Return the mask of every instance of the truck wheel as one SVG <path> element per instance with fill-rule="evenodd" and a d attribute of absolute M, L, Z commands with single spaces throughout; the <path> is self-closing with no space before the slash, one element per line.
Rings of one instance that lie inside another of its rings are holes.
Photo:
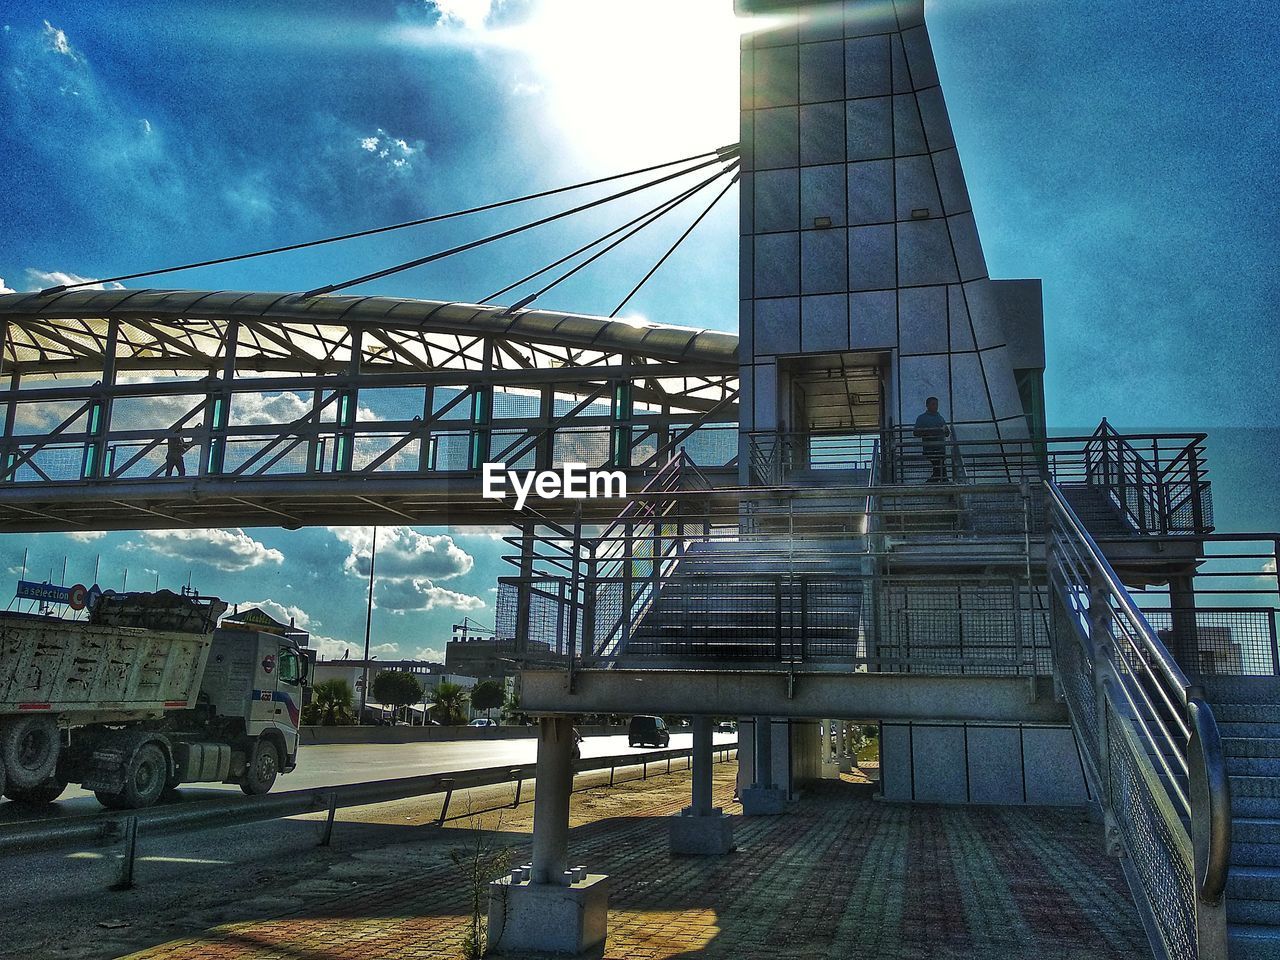
<path fill-rule="evenodd" d="M 61 746 L 56 720 L 50 715 L 30 715 L 11 718 L 0 732 L 0 753 L 4 755 L 8 786 L 19 788 L 35 788 L 54 775 Z"/>
<path fill-rule="evenodd" d="M 3 792 L 7 798 L 18 803 L 33 805 L 44 805 L 54 802 L 65 790 L 67 785 L 66 781 L 54 779 L 32 788 L 9 787 Z"/>
<path fill-rule="evenodd" d="M 95 796 L 101 804 L 111 809 L 139 809 L 151 806 L 159 797 L 164 789 L 169 774 L 167 761 L 162 750 L 153 743 L 145 743 L 133 754 L 125 770 L 123 788 L 118 794 L 95 790 Z"/>
<path fill-rule="evenodd" d="M 246 795 L 262 795 L 270 791 L 278 775 L 280 763 L 278 752 L 272 743 L 262 738 L 255 742 L 246 766 L 246 771 L 240 782 L 241 788 Z"/>

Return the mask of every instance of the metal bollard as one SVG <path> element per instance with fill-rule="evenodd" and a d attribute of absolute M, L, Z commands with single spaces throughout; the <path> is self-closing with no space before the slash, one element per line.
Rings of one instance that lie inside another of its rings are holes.
<path fill-rule="evenodd" d="M 642 780 L 647 780 L 647 760 L 642 760 Z"/>
<path fill-rule="evenodd" d="M 331 791 L 328 796 L 327 816 L 319 846 L 329 846 L 331 842 L 335 821 L 337 806 L 337 793 Z"/>
<path fill-rule="evenodd" d="M 523 777 L 519 768 L 511 770 L 513 777 L 517 779 L 517 785 L 513 802 L 511 807 L 516 808 L 520 805 L 523 783 Z"/>
<path fill-rule="evenodd" d="M 445 788 L 445 797 L 439 817 L 436 824 L 442 826 L 446 821 L 448 809 L 452 796 L 454 780 L 450 778 L 446 778 L 441 781 Z"/>
<path fill-rule="evenodd" d="M 614 785 L 614 780 L 616 767 L 611 764 L 610 769 L 609 787 L 612 788 Z"/>
<path fill-rule="evenodd" d="M 124 891 L 134 888 L 134 866 L 136 854 L 138 825 L 137 816 L 130 816 L 125 819 L 123 841 L 124 849 L 117 882 L 108 889 L 115 891 Z"/>

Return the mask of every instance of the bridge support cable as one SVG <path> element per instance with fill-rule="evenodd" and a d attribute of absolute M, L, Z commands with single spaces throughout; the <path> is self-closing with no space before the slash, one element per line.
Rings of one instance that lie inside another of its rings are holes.
<path fill-rule="evenodd" d="M 510 309 L 519 309 L 527 306 L 554 288 L 658 220 L 696 194 L 727 174 L 732 173 L 736 182 L 737 164 L 718 172 L 691 188 L 588 244 L 582 248 L 512 285 L 517 286 L 561 264 L 622 231 L 626 231 L 623 235 L 535 292 L 517 301 Z"/>
<path fill-rule="evenodd" d="M 740 180 L 740 172 L 736 170 L 731 179 L 717 195 L 646 274 L 609 315 L 613 319 L 657 271 L 729 191 Z"/>
<path fill-rule="evenodd" d="M 581 246 L 569 253 L 518 280 L 513 282 L 478 301 L 479 304 L 487 304 L 494 300 L 551 270 L 569 261 L 645 219 L 698 192 L 727 171 L 721 171 L 682 193 L 640 214 L 627 222 Z"/>
<path fill-rule="evenodd" d="M 403 229 L 435 223 L 557 195 L 709 158 L 736 156 L 738 146 L 734 144 L 686 157 L 632 170 L 464 209 L 336 235 L 248 252 L 104 278 L 87 280 L 53 286 L 40 291 L 40 295 L 54 295 L 66 291 L 99 284 L 116 283 L 148 277 L 160 276 L 196 268 L 227 264 L 271 255 L 372 236 Z"/>
<path fill-rule="evenodd" d="M 736 148 L 725 154 L 717 154 L 713 159 L 704 161 L 696 165 L 576 206 L 478 239 L 360 276 L 310 290 L 302 294 L 302 298 L 310 298 L 332 293 L 418 267 L 510 237 L 637 193 L 717 164 L 737 162 Z"/>

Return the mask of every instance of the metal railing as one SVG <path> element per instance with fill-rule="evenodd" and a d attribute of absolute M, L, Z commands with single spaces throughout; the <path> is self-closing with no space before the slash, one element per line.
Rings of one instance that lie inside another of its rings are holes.
<path fill-rule="evenodd" d="M 858 433 L 846 431 L 812 431 L 808 433 L 765 431 L 742 434 L 743 453 L 749 465 L 749 482 L 754 485 L 777 486 L 795 479 L 797 475 L 819 471 L 844 471 L 869 472 L 878 459 L 880 438 L 878 434 Z"/>
<path fill-rule="evenodd" d="M 1104 419 L 1085 446 L 1086 483 L 1103 491 L 1139 534 L 1201 533 L 1213 529 L 1213 514 L 1209 482 L 1205 474 L 1205 434 L 1122 436 Z"/>
<path fill-rule="evenodd" d="M 526 660 L 557 658 L 568 665 L 599 667 L 637 658 L 763 665 L 813 663 L 830 669 L 933 674 L 1048 675 L 1050 668 L 1043 564 L 1032 560 L 1034 510 L 1028 486 L 972 484 L 961 493 L 943 486 L 913 488 L 865 486 L 715 490 L 689 489 L 681 479 L 686 466 L 672 461 L 614 522 L 594 537 L 578 536 L 554 525 L 522 542 L 522 553 L 508 559 L 533 566 L 524 549 L 537 556 L 537 569 L 499 581 L 498 634 L 517 636 L 522 603 Z M 928 558 L 941 549 L 946 554 L 943 568 Z"/>
<path fill-rule="evenodd" d="M 528 763 L 296 790 L 254 797 L 235 796 L 173 804 L 132 812 L 126 811 L 0 826 L 0 854 L 44 852 L 85 844 L 96 845 L 125 842 L 127 855 L 133 856 L 139 834 L 158 836 L 240 825 L 328 811 L 320 843 L 327 845 L 332 835 L 336 810 L 347 807 L 371 805 L 439 794 L 445 797 L 435 822 L 439 824 L 478 813 L 471 810 L 451 818 L 448 811 L 454 791 L 509 784 L 514 788 L 512 808 L 532 798 L 523 789 L 524 782 L 535 780 L 536 764 Z M 608 786 L 648 778 L 651 769 L 665 764 L 664 773 L 672 772 L 672 760 L 684 759 L 692 763 L 692 747 L 575 760 L 572 764 L 574 775 L 609 770 Z M 727 762 L 736 752 L 736 744 L 718 743 L 713 746 L 713 762 Z M 640 776 L 623 780 L 616 777 L 617 770 L 637 767 L 641 770 Z M 121 867 L 132 872 L 132 863 Z"/>
<path fill-rule="evenodd" d="M 1051 534 L 1047 552 L 1054 607 L 1053 645 L 1056 673 L 1075 727 L 1089 781 L 1104 811 L 1109 840 L 1123 851 L 1125 872 L 1158 956 L 1176 958 L 1226 957 L 1224 892 L 1231 844 L 1230 790 L 1214 715 L 1129 594 L 1055 482 L 1047 481 Z"/>
<path fill-rule="evenodd" d="M 951 435 L 930 451 L 909 426 L 891 427 L 884 433 L 881 474 L 886 484 L 917 485 L 937 479 L 939 471 L 948 483 L 966 485 L 1052 479 L 1064 491 L 1077 514 L 1089 524 L 1114 536 L 1161 536 L 1208 533 L 1213 527 L 1212 489 L 1206 473 L 1205 433 L 1162 433 L 1118 434 L 1106 420 L 1089 436 L 1001 439 L 988 436 L 991 424 L 965 423 L 951 425 Z"/>

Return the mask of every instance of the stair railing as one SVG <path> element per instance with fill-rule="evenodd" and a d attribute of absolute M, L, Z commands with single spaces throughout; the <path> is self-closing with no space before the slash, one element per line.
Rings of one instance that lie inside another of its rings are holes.
<path fill-rule="evenodd" d="M 1119 433 L 1104 419 L 1084 447 L 1085 481 L 1092 486 L 1102 489 L 1140 535 L 1166 535 L 1172 533 L 1204 533 L 1212 529 L 1212 506 L 1209 481 L 1205 478 L 1203 434 L 1192 435 L 1179 452 L 1166 464 L 1159 463 L 1158 437 L 1150 435 L 1152 449 L 1149 453 L 1136 447 L 1131 438 Z"/>
<path fill-rule="evenodd" d="M 1047 558 L 1055 609 L 1053 637 L 1055 672 L 1078 737 L 1088 779 L 1103 811 L 1109 846 L 1123 855 L 1125 872 L 1159 958 L 1226 958 L 1225 890 L 1231 842 L 1230 790 L 1216 721 L 1199 688 L 1191 684 L 1069 505 L 1056 483 L 1049 479 L 1046 484 L 1050 525 Z"/>
<path fill-rule="evenodd" d="M 625 650 L 633 628 L 652 605 L 692 539 L 709 535 L 706 522 L 686 515 L 680 497 L 662 495 L 685 490 L 710 489 L 710 483 L 681 449 L 652 477 L 642 490 L 597 537 L 582 540 L 588 573 L 582 586 L 587 614 L 583 649 L 594 660 L 614 658 Z M 690 526 L 696 529 L 691 537 Z"/>

